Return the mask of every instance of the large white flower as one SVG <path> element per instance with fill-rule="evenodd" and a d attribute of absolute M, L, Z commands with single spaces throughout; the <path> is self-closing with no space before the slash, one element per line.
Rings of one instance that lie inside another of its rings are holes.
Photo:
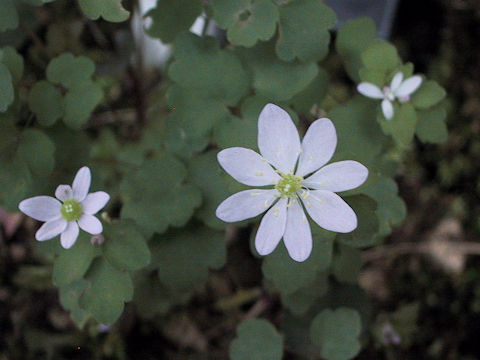
<path fill-rule="evenodd" d="M 393 103 L 397 98 L 400 103 L 408 102 L 410 99 L 410 95 L 416 91 L 420 86 L 422 82 L 422 78 L 420 76 L 416 75 L 403 80 L 404 76 L 402 72 L 398 72 L 393 78 L 389 86 L 385 86 L 383 90 L 371 83 L 367 82 L 362 82 L 357 86 L 357 90 L 364 96 L 375 99 L 383 99 L 381 105 L 383 113 L 386 119 L 389 120 L 393 119 L 394 113 Z"/>
<path fill-rule="evenodd" d="M 74 179 L 72 186 L 66 185 L 59 185 L 55 192 L 56 198 L 48 196 L 37 196 L 21 201 L 18 208 L 27 215 L 37 220 L 46 222 L 38 229 L 35 236 L 37 240 L 42 241 L 52 239 L 61 233 L 61 245 L 66 249 L 72 247 L 78 237 L 79 231 L 79 227 L 83 230 L 93 235 L 99 234 L 103 231 L 103 227 L 101 223 L 94 215 L 106 205 L 110 198 L 108 194 L 102 191 L 92 193 L 88 193 L 91 181 L 91 174 L 88 167 L 82 167 L 77 173 Z"/>
<path fill-rule="evenodd" d="M 235 222 L 254 217 L 266 211 L 265 215 L 262 219 L 255 240 L 255 245 L 259 254 L 266 255 L 274 250 L 282 238 L 291 257 L 300 262 L 308 258 L 312 249 L 312 238 L 311 231 L 304 209 L 317 224 L 323 228 L 334 232 L 347 233 L 353 231 L 357 226 L 357 218 L 350 206 L 335 193 L 352 189 L 361 185 L 368 176 L 368 169 L 358 162 L 349 160 L 337 162 L 324 166 L 332 158 L 337 142 L 336 132 L 332 122 L 326 118 L 319 119 L 312 123 L 301 143 L 298 132 L 288 113 L 276 105 L 267 104 L 261 112 L 258 123 L 258 144 L 261 155 L 252 150 L 238 147 L 225 149 L 218 153 L 218 162 L 233 178 L 246 185 L 258 187 L 273 185 L 270 189 L 254 189 L 242 191 L 231 196 L 222 202 L 216 210 L 217 217 L 226 222 Z"/>

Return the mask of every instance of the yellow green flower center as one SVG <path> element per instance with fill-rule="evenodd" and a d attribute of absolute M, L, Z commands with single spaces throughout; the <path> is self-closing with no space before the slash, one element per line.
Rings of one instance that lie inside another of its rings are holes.
<path fill-rule="evenodd" d="M 283 197 L 291 197 L 295 195 L 302 188 L 301 183 L 303 180 L 303 178 L 292 174 L 285 174 L 287 175 L 282 174 L 282 179 L 275 185 L 275 189 L 281 193 Z"/>
<path fill-rule="evenodd" d="M 61 214 L 64 219 L 68 221 L 76 221 L 81 217 L 82 213 L 82 205 L 77 201 L 73 199 L 69 199 L 71 200 L 66 200 L 63 204 L 61 208 Z"/>

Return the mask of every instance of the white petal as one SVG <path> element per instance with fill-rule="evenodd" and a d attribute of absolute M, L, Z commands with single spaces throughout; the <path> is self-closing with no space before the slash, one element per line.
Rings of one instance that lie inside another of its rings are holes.
<path fill-rule="evenodd" d="M 296 175 L 300 176 L 304 176 L 320 168 L 330 160 L 335 150 L 337 143 L 337 138 L 335 128 L 332 122 L 326 118 L 321 118 L 312 123 L 308 129 L 302 142 L 302 152 L 300 156 Z"/>
<path fill-rule="evenodd" d="M 402 72 L 398 72 L 393 78 L 391 82 L 390 87 L 391 91 L 395 93 L 395 92 L 401 84 L 404 76 Z"/>
<path fill-rule="evenodd" d="M 367 82 L 361 82 L 357 87 L 358 92 L 367 97 L 375 99 L 383 99 L 384 95 L 381 89 L 375 85 Z"/>
<path fill-rule="evenodd" d="M 350 160 L 341 161 L 330 164 L 320 169 L 307 179 L 303 181 L 303 185 L 308 188 L 338 192 L 354 189 L 364 183 L 368 176 L 368 170 L 365 166 L 358 162 Z"/>
<path fill-rule="evenodd" d="M 101 191 L 88 194 L 86 198 L 82 203 L 82 209 L 84 214 L 92 215 L 96 213 L 100 210 L 106 205 L 110 198 L 108 193 Z"/>
<path fill-rule="evenodd" d="M 229 174 L 238 181 L 244 184 L 252 186 L 262 186 L 276 184 L 281 178 L 264 158 L 253 150 L 239 147 L 224 149 L 218 153 L 217 158 L 220 164 L 225 170 Z"/>
<path fill-rule="evenodd" d="M 352 208 L 342 199 L 336 194 L 330 191 L 319 190 L 309 191 L 309 195 L 307 199 L 302 199 L 308 213 L 318 225 L 327 230 L 342 233 L 347 233 L 353 231 L 357 226 L 357 218 Z"/>
<path fill-rule="evenodd" d="M 290 256 L 294 261 L 303 262 L 310 256 L 312 249 L 312 238 L 310 226 L 303 210 L 297 200 L 294 203 L 290 204 L 287 213 L 287 222 L 284 237 L 284 242 Z"/>
<path fill-rule="evenodd" d="M 300 150 L 300 141 L 297 129 L 287 112 L 281 108 L 273 104 L 267 104 L 263 109 L 259 116 L 258 127 L 258 144 L 261 154 L 277 169 L 286 174 L 293 173 Z"/>
<path fill-rule="evenodd" d="M 287 199 L 281 199 L 268 211 L 262 219 L 255 238 L 255 245 L 257 252 L 261 255 L 268 255 L 275 249 L 284 234 L 287 216 Z"/>
<path fill-rule="evenodd" d="M 37 220 L 42 221 L 47 221 L 55 219 L 60 217 L 61 215 L 60 211 L 61 207 L 61 203 L 56 199 L 52 197 L 48 196 L 38 196 L 30 198 L 24 200 L 19 203 L 19 209 L 25 214 Z"/>
<path fill-rule="evenodd" d="M 103 231 L 103 227 L 101 222 L 94 216 L 87 214 L 83 214 L 78 221 L 78 225 L 79 225 L 81 229 L 93 235 L 95 235 L 99 234 Z"/>
<path fill-rule="evenodd" d="M 64 201 L 69 200 L 73 198 L 73 191 L 70 185 L 59 185 L 56 190 L 55 193 L 56 198 L 62 201 Z"/>
<path fill-rule="evenodd" d="M 91 181 L 91 175 L 89 167 L 82 167 L 77 173 L 75 177 L 72 185 L 74 198 L 79 201 L 83 201 L 88 193 Z"/>
<path fill-rule="evenodd" d="M 252 189 L 239 192 L 229 197 L 220 204 L 216 210 L 216 216 L 220 219 L 226 222 L 233 222 L 240 221 L 257 216 L 267 210 L 274 202 L 280 194 L 274 189 L 270 190 Z"/>
<path fill-rule="evenodd" d="M 65 231 L 62 232 L 61 237 L 61 244 L 63 248 L 68 249 L 72 247 L 76 241 L 79 233 L 79 229 L 78 225 L 76 221 L 70 221 L 67 226 L 65 230 Z"/>
<path fill-rule="evenodd" d="M 62 218 L 52 220 L 45 223 L 38 229 L 35 236 L 38 241 L 42 241 L 51 239 L 55 237 L 61 233 L 66 229 L 67 225 L 67 221 Z"/>
<path fill-rule="evenodd" d="M 420 76 L 416 75 L 409 78 L 404 81 L 398 88 L 394 93 L 396 97 L 404 97 L 409 95 L 416 91 L 420 86 L 422 82 L 422 78 Z"/>
<path fill-rule="evenodd" d="M 387 120 L 391 120 L 392 119 L 394 115 L 394 111 L 392 103 L 389 100 L 385 99 L 384 99 L 381 104 L 382 110 L 384 115 Z"/>

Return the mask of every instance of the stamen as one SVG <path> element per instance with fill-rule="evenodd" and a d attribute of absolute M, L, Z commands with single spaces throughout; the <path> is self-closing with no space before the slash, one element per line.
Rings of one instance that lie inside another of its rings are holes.
<path fill-rule="evenodd" d="M 264 176 L 264 172 L 260 172 L 262 171 L 258 172 L 255 172 L 255 176 Z"/>

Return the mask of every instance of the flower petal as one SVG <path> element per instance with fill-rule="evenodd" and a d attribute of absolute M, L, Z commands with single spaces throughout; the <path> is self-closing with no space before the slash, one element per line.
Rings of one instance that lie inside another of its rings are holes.
<path fill-rule="evenodd" d="M 399 73 L 396 73 L 391 82 L 390 87 L 391 91 L 394 93 L 402 83 L 404 76 L 402 72 L 397 72 Z"/>
<path fill-rule="evenodd" d="M 310 125 L 302 141 L 302 152 L 300 156 L 296 175 L 300 176 L 304 176 L 320 168 L 330 160 L 336 148 L 337 142 L 336 130 L 331 120 L 325 118 L 317 120 Z"/>
<path fill-rule="evenodd" d="M 357 216 L 351 207 L 338 195 L 330 191 L 318 190 L 309 192 L 307 199 L 302 198 L 308 213 L 318 225 L 327 230 L 342 233 L 347 233 L 353 231 L 357 226 Z"/>
<path fill-rule="evenodd" d="M 19 203 L 19 209 L 25 214 L 37 220 L 42 221 L 48 221 L 56 219 L 60 217 L 61 215 L 60 211 L 61 207 L 61 203 L 56 199 L 52 197 L 48 196 L 38 196 L 30 198 L 24 200 Z"/>
<path fill-rule="evenodd" d="M 74 198 L 78 201 L 83 201 L 87 195 L 90 187 L 91 180 L 91 176 L 90 169 L 85 166 L 80 169 L 77 173 L 75 177 L 72 185 Z"/>
<path fill-rule="evenodd" d="M 358 92 L 367 97 L 375 99 L 383 99 L 384 95 L 381 89 L 375 85 L 371 83 L 365 82 L 361 82 L 363 83 L 358 84 L 357 88 Z"/>
<path fill-rule="evenodd" d="M 294 200 L 289 205 L 287 212 L 287 222 L 284 237 L 284 243 L 291 258 L 296 261 L 301 262 L 305 261 L 310 256 L 312 249 L 312 236 L 310 226 L 303 210 L 298 201 Z"/>
<path fill-rule="evenodd" d="M 102 224 L 95 216 L 87 214 L 83 214 L 78 221 L 78 225 L 79 225 L 81 229 L 93 235 L 95 235 L 99 234 L 103 231 L 103 227 Z"/>
<path fill-rule="evenodd" d="M 359 162 L 350 160 L 341 161 L 330 164 L 320 169 L 302 183 L 305 187 L 313 189 L 326 190 L 334 192 L 339 192 L 354 189 L 364 183 L 368 176 L 368 169 Z"/>
<path fill-rule="evenodd" d="M 65 231 L 62 232 L 61 237 L 61 244 L 63 248 L 68 249 L 72 247 L 76 241 L 79 233 L 79 227 L 76 221 L 70 221 L 67 226 L 65 230 Z"/>
<path fill-rule="evenodd" d="M 287 215 L 287 199 L 281 199 L 268 211 L 262 219 L 255 238 L 255 248 L 260 255 L 268 255 L 275 249 L 284 234 L 285 230 Z"/>
<path fill-rule="evenodd" d="M 70 185 L 59 185 L 56 190 L 55 193 L 56 198 L 64 202 L 64 201 L 69 200 L 73 198 L 73 191 Z"/>
<path fill-rule="evenodd" d="M 51 239 L 55 237 L 61 233 L 66 229 L 67 225 L 67 221 L 63 218 L 59 218 L 54 220 L 48 221 L 41 226 L 36 233 L 35 238 L 39 241 L 43 241 Z"/>
<path fill-rule="evenodd" d="M 382 110 L 384 115 L 387 120 L 391 120 L 392 119 L 394 115 L 394 111 L 392 103 L 387 99 L 384 99 L 381 104 Z"/>
<path fill-rule="evenodd" d="M 269 190 L 251 189 L 236 193 L 229 197 L 220 204 L 216 210 L 216 216 L 220 219 L 226 222 L 232 222 L 241 221 L 250 218 L 252 218 L 266 211 L 274 202 L 280 194 L 275 189 Z"/>
<path fill-rule="evenodd" d="M 396 97 L 404 97 L 409 95 L 416 91 L 420 86 L 422 82 L 422 80 L 421 76 L 416 75 L 409 78 L 404 81 L 398 88 L 394 93 Z"/>
<path fill-rule="evenodd" d="M 249 149 L 238 147 L 224 149 L 218 153 L 217 158 L 220 164 L 225 170 L 228 173 L 239 182 L 251 186 L 262 186 L 276 184 L 281 178 L 274 170 L 267 161 L 254 151 Z"/>
<path fill-rule="evenodd" d="M 267 104 L 263 109 L 259 116 L 258 127 L 258 145 L 261 153 L 273 166 L 284 174 L 293 173 L 300 150 L 300 140 L 297 129 L 287 112 L 281 108 L 273 104 Z"/>
<path fill-rule="evenodd" d="M 96 213 L 100 210 L 106 205 L 110 198 L 108 193 L 101 191 L 88 194 L 86 198 L 82 202 L 82 209 L 84 214 L 92 215 Z"/>

